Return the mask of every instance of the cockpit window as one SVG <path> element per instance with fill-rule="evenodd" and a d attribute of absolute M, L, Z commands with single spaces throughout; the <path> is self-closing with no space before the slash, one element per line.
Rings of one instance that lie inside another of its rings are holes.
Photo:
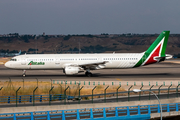
<path fill-rule="evenodd" d="M 11 59 L 9 60 L 11 61 L 16 61 L 18 60 L 13 58 Z"/>

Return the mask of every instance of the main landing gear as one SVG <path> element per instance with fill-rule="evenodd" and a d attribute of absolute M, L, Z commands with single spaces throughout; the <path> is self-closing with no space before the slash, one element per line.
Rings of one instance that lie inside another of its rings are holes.
<path fill-rule="evenodd" d="M 92 77 L 92 73 L 88 71 L 86 71 L 85 74 L 87 77 Z"/>
<path fill-rule="evenodd" d="M 23 70 L 23 75 L 21 76 L 25 77 L 26 75 L 26 70 Z"/>

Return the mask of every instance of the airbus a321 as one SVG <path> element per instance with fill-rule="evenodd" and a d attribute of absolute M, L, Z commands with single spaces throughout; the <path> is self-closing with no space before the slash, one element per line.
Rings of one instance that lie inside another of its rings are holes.
<path fill-rule="evenodd" d="M 26 54 L 13 57 L 10 61 L 6 62 L 5 65 L 8 68 L 20 70 L 23 70 L 23 76 L 27 75 L 26 74 L 26 70 L 63 70 L 63 72 L 67 75 L 74 75 L 84 71 L 86 76 L 91 77 L 92 75 L 91 70 L 108 69 L 116 69 L 133 68 L 151 64 L 156 63 L 172 58 L 172 56 L 167 54 L 165 54 L 167 44 L 170 31 L 163 31 L 158 37 L 146 51 L 141 53 L 112 53 L 106 54 L 108 53 L 92 54 Z"/>

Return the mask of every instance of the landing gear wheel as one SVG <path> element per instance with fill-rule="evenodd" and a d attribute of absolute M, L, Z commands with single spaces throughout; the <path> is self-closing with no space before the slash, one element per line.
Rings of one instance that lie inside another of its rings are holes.
<path fill-rule="evenodd" d="M 84 74 L 88 77 L 92 77 L 92 73 L 91 72 L 87 72 Z"/>
<path fill-rule="evenodd" d="M 21 76 L 25 77 L 26 75 L 26 70 L 23 70 L 23 75 Z"/>

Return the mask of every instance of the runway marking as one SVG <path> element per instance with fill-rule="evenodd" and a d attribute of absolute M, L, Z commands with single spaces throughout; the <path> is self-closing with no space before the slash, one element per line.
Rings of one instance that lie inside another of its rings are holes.
<path fill-rule="evenodd" d="M 117 78 L 115 78 L 117 79 L 115 80 L 122 81 L 121 79 Z"/>

